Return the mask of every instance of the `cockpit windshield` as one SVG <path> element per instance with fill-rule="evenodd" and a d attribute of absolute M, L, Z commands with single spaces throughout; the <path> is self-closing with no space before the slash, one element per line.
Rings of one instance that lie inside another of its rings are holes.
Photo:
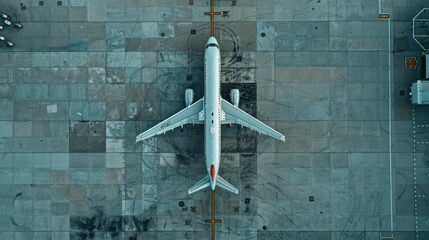
<path fill-rule="evenodd" d="M 211 44 L 207 44 L 206 49 L 209 47 L 217 47 L 219 49 L 218 45 L 214 43 L 209 43 Z"/>

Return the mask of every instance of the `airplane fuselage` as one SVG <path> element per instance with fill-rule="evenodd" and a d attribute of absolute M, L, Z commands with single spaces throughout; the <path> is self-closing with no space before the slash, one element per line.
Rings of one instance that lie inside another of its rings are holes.
<path fill-rule="evenodd" d="M 220 51 L 219 46 L 215 38 L 213 36 L 208 39 L 205 51 L 204 58 L 205 97 L 204 100 L 205 122 L 204 134 L 205 148 L 205 159 L 207 171 L 210 178 L 210 185 L 212 190 L 214 190 L 216 186 L 216 181 L 218 173 L 220 161 L 221 148 L 220 144 L 221 140 L 221 114 L 222 110 L 221 108 L 220 85 Z"/>
<path fill-rule="evenodd" d="M 285 142 L 285 136 L 245 112 L 238 107 L 239 99 L 239 89 L 231 89 L 230 95 L 231 99 L 231 103 L 222 98 L 220 92 L 220 77 L 221 71 L 220 52 L 219 45 L 215 37 L 211 36 L 208 40 L 206 45 L 204 57 L 204 69 L 205 93 L 204 97 L 193 103 L 193 89 L 185 89 L 185 99 L 186 107 L 180 111 L 140 134 L 136 138 L 136 142 L 164 133 L 186 124 L 204 124 L 204 137 L 205 159 L 207 175 L 187 190 L 189 195 L 210 186 L 213 192 L 217 186 L 233 193 L 239 194 L 239 190 L 220 176 L 218 175 L 220 163 L 221 147 L 221 124 L 239 124 L 261 133 Z"/>
<path fill-rule="evenodd" d="M 220 158 L 221 152 L 221 124 L 238 124 L 260 133 L 285 142 L 285 136 L 239 108 L 239 104 L 240 94 L 239 89 L 230 89 L 230 95 L 231 103 L 222 98 L 220 92 L 220 76 L 221 72 L 220 51 L 219 45 L 214 35 L 214 16 L 222 13 L 214 11 L 214 0 L 210 0 L 211 11 L 203 13 L 211 16 L 211 35 L 208 40 L 205 48 L 204 59 L 204 68 L 205 96 L 193 103 L 194 91 L 188 87 L 185 91 L 185 101 L 186 107 L 142 133 L 136 137 L 136 142 L 142 141 L 151 137 L 162 134 L 187 124 L 204 124 L 204 143 L 206 168 L 207 174 L 198 182 L 188 189 L 188 195 L 209 187 L 211 188 L 213 198 L 215 188 L 219 187 L 232 193 L 239 194 L 239 190 L 219 175 Z M 212 216 L 212 228 L 215 222 L 213 214 Z"/>

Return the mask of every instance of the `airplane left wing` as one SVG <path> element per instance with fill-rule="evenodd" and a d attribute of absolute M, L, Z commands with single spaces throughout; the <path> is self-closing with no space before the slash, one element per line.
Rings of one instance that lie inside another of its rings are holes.
<path fill-rule="evenodd" d="M 137 136 L 136 142 L 141 141 L 154 136 L 161 134 L 178 127 L 187 124 L 203 124 L 204 122 L 199 116 L 204 107 L 204 100 L 202 97 L 200 100 L 180 111 L 168 118 L 159 123 L 153 127 Z"/>
<path fill-rule="evenodd" d="M 221 103 L 222 110 L 225 112 L 225 120 L 222 121 L 222 124 L 239 124 L 243 126 L 247 127 L 262 134 L 264 134 L 285 142 L 285 136 L 247 113 L 223 99 L 222 98 Z"/>

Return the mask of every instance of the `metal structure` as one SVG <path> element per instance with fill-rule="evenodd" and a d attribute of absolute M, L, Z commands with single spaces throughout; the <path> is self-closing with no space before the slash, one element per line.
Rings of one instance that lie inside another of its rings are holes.
<path fill-rule="evenodd" d="M 425 105 L 429 104 L 429 80 L 428 82 L 429 74 L 429 54 L 426 54 L 421 57 L 421 80 L 417 80 L 416 82 L 412 84 L 410 92 L 412 104 L 417 105 Z"/>
<path fill-rule="evenodd" d="M 413 19 L 413 38 L 426 52 L 429 51 L 429 8 L 423 8 Z"/>
<path fill-rule="evenodd" d="M 424 105 L 429 104 L 429 81 L 425 81 L 419 80 L 417 82 L 412 84 L 411 91 L 410 93 L 411 97 L 412 104 L 417 105 Z"/>

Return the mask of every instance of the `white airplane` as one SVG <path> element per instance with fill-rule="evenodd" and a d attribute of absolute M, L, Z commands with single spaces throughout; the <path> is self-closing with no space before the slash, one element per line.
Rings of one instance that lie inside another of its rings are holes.
<path fill-rule="evenodd" d="M 213 17 L 218 14 L 213 11 L 213 0 L 211 13 L 205 15 L 212 15 L 211 28 L 211 35 L 208 40 L 205 49 L 204 59 L 205 85 L 205 96 L 194 103 L 193 104 L 194 93 L 192 89 L 185 89 L 185 99 L 186 107 L 177 113 L 137 136 L 136 142 L 144 140 L 157 135 L 165 133 L 178 127 L 182 127 L 186 124 L 204 124 L 204 135 L 205 159 L 207 175 L 188 190 L 189 195 L 210 186 L 213 192 L 217 186 L 238 195 L 239 190 L 229 183 L 218 174 L 221 157 L 221 124 L 239 124 L 255 131 L 272 137 L 285 142 L 285 136 L 238 108 L 240 95 L 238 88 L 230 90 L 230 96 L 232 104 L 221 98 L 220 91 L 220 84 L 221 64 L 219 44 L 214 36 Z"/>

